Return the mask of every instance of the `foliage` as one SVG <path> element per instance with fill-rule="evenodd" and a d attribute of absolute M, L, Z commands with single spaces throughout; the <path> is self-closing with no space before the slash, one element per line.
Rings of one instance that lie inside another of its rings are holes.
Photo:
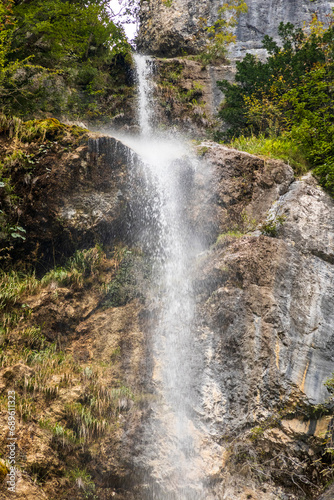
<path fill-rule="evenodd" d="M 18 22 L 18 27 L 13 48 L 22 58 L 32 56 L 36 57 L 46 67 L 57 67 L 79 61 L 88 61 L 92 55 L 95 61 L 97 56 L 104 56 L 107 52 L 109 57 L 120 50 L 120 45 L 124 44 L 121 28 L 115 25 L 110 18 L 108 10 L 108 3 L 104 0 L 92 0 L 85 2 L 78 0 L 71 1 L 51 0 L 37 0 L 33 2 L 21 2 L 13 9 Z M 29 42 L 25 44 L 23 40 L 29 32 Z"/>
<path fill-rule="evenodd" d="M 70 429 L 68 429 L 57 422 L 54 424 L 48 419 L 41 418 L 38 423 L 42 429 L 46 429 L 52 433 L 55 441 L 60 441 L 64 448 L 67 444 L 77 444 L 77 440 L 74 432 Z"/>
<path fill-rule="evenodd" d="M 17 75 L 28 67 L 32 67 L 29 62 L 29 57 L 25 57 L 18 59 L 16 55 L 12 55 L 13 51 L 13 44 L 17 30 L 17 21 L 14 15 L 14 10 L 15 6 L 13 0 L 4 0 L 0 5 L 0 96 L 1 100 L 14 99 L 19 95 L 27 97 L 27 87 L 18 80 Z"/>
<path fill-rule="evenodd" d="M 112 20 L 108 2 L 104 0 L 91 0 L 87 2 L 80 0 L 65 1 L 61 0 L 16 1 L 6 0 L 0 9 L 0 96 L 2 103 L 2 111 L 8 113 L 16 112 L 24 116 L 39 111 L 61 114 L 70 111 L 77 113 L 84 111 L 94 115 L 105 88 L 113 82 L 114 78 L 110 73 L 111 68 L 118 64 L 117 57 L 126 58 L 130 49 L 121 26 Z"/>
<path fill-rule="evenodd" d="M 205 66 L 213 62 L 225 61 L 227 53 L 228 47 L 231 43 L 235 42 L 236 37 L 233 33 L 233 29 L 237 26 L 239 16 L 243 13 L 247 12 L 248 7 L 244 0 L 226 0 L 221 7 L 219 7 L 216 20 L 211 24 L 206 18 L 200 18 L 201 24 L 206 34 L 207 42 L 203 52 L 198 56 Z"/>
<path fill-rule="evenodd" d="M 220 113 L 221 118 L 229 124 L 231 128 L 222 136 L 227 140 L 233 137 L 243 136 L 239 141 L 244 142 L 246 137 L 258 147 L 266 149 L 275 156 L 290 161 L 300 174 L 307 165 L 314 168 L 322 185 L 334 193 L 334 118 L 332 93 L 333 83 L 334 28 L 333 23 L 326 30 L 314 17 L 309 32 L 297 29 L 289 23 L 280 25 L 279 31 L 281 47 L 268 36 L 264 36 L 263 45 L 269 55 L 266 62 L 258 61 L 252 54 L 247 54 L 243 60 L 237 63 L 236 83 L 232 84 L 226 81 L 219 82 L 219 86 L 225 94 L 225 102 Z"/>

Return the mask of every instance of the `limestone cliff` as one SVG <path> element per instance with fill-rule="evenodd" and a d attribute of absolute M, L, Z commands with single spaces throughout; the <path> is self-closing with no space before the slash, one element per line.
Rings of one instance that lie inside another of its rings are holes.
<path fill-rule="evenodd" d="M 195 345 L 197 362 L 194 370 L 199 408 L 196 418 L 201 422 L 207 437 L 200 450 L 202 458 L 213 453 L 219 466 L 205 471 L 212 498 L 235 500 L 250 498 L 263 500 L 317 498 L 323 486 L 322 471 L 330 471 L 330 455 L 325 453 L 324 438 L 330 429 L 331 407 L 323 404 L 329 395 L 323 384 L 334 370 L 333 334 L 334 330 L 333 200 L 319 188 L 311 175 L 295 181 L 291 168 L 280 161 L 263 159 L 209 142 L 198 145 L 197 152 L 208 167 L 184 178 L 190 199 L 184 213 L 192 226 L 210 245 L 197 260 Z M 28 183 L 19 184 L 21 217 L 28 230 L 26 243 L 18 244 L 11 258 L 23 261 L 24 248 L 31 261 L 51 267 L 53 257 L 58 265 L 61 251 L 46 228 L 57 226 L 57 241 L 69 242 L 64 251 L 68 257 L 76 248 L 84 249 L 85 268 L 75 264 L 26 290 L 14 303 L 8 299 L 6 313 L 13 313 L 1 338 L 1 394 L 13 387 L 18 393 L 18 452 L 21 474 L 16 498 L 85 498 L 142 500 L 147 473 L 137 462 L 138 446 L 146 447 L 144 425 L 157 403 L 151 382 L 152 372 L 151 331 L 158 305 L 148 292 L 149 249 L 136 249 L 137 222 L 141 217 L 139 199 L 145 195 L 139 166 L 131 170 L 128 159 L 136 157 L 128 147 L 112 138 L 85 135 L 78 140 L 53 140 Z M 1 437 L 2 454 L 5 458 L 6 430 L 3 426 Z M 47 352 L 52 365 L 36 355 L 36 351 Z M 105 245 L 102 257 L 93 246 L 96 242 Z M 275 228 L 270 237 L 267 232 L 270 216 Z M 8 498 L 3 482 L 2 498 Z M 5 415 L 5 401 L 0 408 Z"/>
<path fill-rule="evenodd" d="M 204 0 L 189 1 L 185 0 L 173 0 L 169 2 L 162 0 L 149 0 L 141 3 L 140 18 L 140 28 L 138 40 L 138 48 L 140 52 L 166 57 L 172 57 L 196 53 L 204 46 L 203 34 L 199 26 L 199 18 L 204 17 L 214 22 L 220 2 L 215 0 L 211 2 Z M 320 21 L 326 22 L 326 16 L 331 13 L 332 4 L 327 0 L 272 0 L 268 1 L 258 0 L 247 0 L 248 13 L 241 16 L 236 30 L 237 44 L 232 48 L 231 57 L 236 58 L 243 57 L 247 51 L 261 55 L 261 41 L 264 35 L 277 36 L 277 29 L 280 22 L 290 22 L 298 26 L 302 26 L 304 21 L 309 21 L 316 12 Z"/>

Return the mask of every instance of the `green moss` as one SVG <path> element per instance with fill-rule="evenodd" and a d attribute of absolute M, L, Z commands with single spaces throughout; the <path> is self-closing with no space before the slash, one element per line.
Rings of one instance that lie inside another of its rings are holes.
<path fill-rule="evenodd" d="M 197 149 L 197 154 L 200 156 L 204 156 L 207 152 L 209 149 L 210 148 L 204 146 L 202 147 Z"/>
<path fill-rule="evenodd" d="M 238 230 L 231 230 L 227 232 L 220 234 L 217 238 L 216 243 L 215 241 L 215 246 L 218 246 L 223 243 L 228 239 L 230 238 L 237 239 L 242 237 L 246 235 L 245 234 Z"/>

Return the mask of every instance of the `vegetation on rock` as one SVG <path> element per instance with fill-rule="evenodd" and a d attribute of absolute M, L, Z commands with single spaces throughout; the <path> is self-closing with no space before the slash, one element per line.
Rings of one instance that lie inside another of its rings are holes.
<path fill-rule="evenodd" d="M 113 115 L 123 113 L 127 104 L 123 98 L 131 95 L 127 73 L 130 62 L 130 47 L 125 37 L 122 27 L 111 20 L 108 2 L 104 0 L 76 1 L 21 1 L 5 0 L 0 7 L 0 93 L 1 105 L 0 112 L 27 117 L 35 114 L 50 113 L 57 116 L 69 116 L 73 118 L 98 119 L 102 113 Z M 117 101 L 117 111 L 110 99 L 113 95 L 112 101 Z"/>
<path fill-rule="evenodd" d="M 120 339 L 113 338 L 114 347 L 106 347 L 96 358 L 93 353 L 95 348 L 93 338 L 102 334 L 99 329 L 94 333 L 94 326 L 87 337 L 83 332 L 79 338 L 75 332 L 87 319 L 87 309 L 93 321 L 95 312 L 99 317 L 99 307 L 107 293 L 105 284 L 113 281 L 119 264 L 117 250 L 109 259 L 99 245 L 88 250 L 77 251 L 63 268 L 52 269 L 39 279 L 34 275 L 16 271 L 0 272 L 0 371 L 3 389 L 15 390 L 16 401 L 18 469 L 27 477 L 34 480 L 48 495 L 60 498 L 97 498 L 106 487 L 99 479 L 101 470 L 97 473 L 97 464 L 112 457 L 112 466 L 116 471 L 118 434 L 121 430 L 121 419 L 131 408 L 136 398 L 131 388 L 122 380 Z M 5 461 L 7 456 L 6 439 L 0 439 L 0 455 Z M 7 399 L 4 392 L 0 399 L 0 410 L 6 412 Z M 101 446 L 113 450 L 105 455 L 96 444 L 97 438 Z M 34 436 L 34 440 L 25 438 L 28 426 Z M 103 311 L 107 319 L 111 311 Z M 114 493 L 115 487 L 111 484 L 110 492 Z M 7 466 L 1 462 L 2 471 Z M 54 485 L 54 477 L 60 480 Z"/>
<path fill-rule="evenodd" d="M 326 29 L 314 18 L 308 30 L 297 29 L 291 24 L 281 24 L 279 30 L 281 46 L 268 36 L 264 37 L 263 46 L 269 53 L 268 59 L 264 62 L 258 61 L 254 55 L 249 54 L 241 61 L 237 63 L 236 83 L 232 84 L 227 81 L 222 81 L 217 84 L 225 94 L 225 101 L 220 112 L 220 117 L 231 126 L 228 131 L 220 134 L 226 142 L 232 140 L 232 146 L 258 154 L 266 154 L 289 161 L 299 175 L 312 167 L 319 180 L 320 184 L 334 194 L 334 131 L 333 99 L 332 95 L 333 79 L 334 30 L 333 23 Z"/>
<path fill-rule="evenodd" d="M 206 65 L 215 62 L 226 61 L 227 57 L 228 48 L 230 44 L 236 41 L 236 37 L 232 30 L 237 26 L 239 16 L 243 13 L 247 12 L 248 8 L 246 2 L 243 0 L 227 0 L 218 9 L 217 18 L 212 24 L 205 18 L 200 18 L 200 22 L 205 32 L 207 40 L 204 48 L 197 57 Z"/>

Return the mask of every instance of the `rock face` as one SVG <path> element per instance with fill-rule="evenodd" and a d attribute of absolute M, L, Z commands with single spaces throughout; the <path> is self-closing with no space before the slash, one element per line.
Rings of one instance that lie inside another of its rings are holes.
<path fill-rule="evenodd" d="M 128 195 L 125 171 L 127 167 L 129 150 L 121 143 L 110 137 L 99 138 L 93 134 L 78 142 L 74 138 L 67 140 L 49 141 L 48 152 L 36 164 L 35 168 L 27 175 L 25 167 L 19 164 L 14 166 L 12 176 L 15 183 L 16 194 L 21 198 L 19 210 L 20 222 L 27 231 L 28 239 L 24 242 L 16 242 L 14 250 L 15 258 L 32 258 L 43 263 L 43 267 L 53 265 L 60 255 L 67 257 L 79 246 L 89 247 L 93 242 L 98 240 L 107 244 L 117 240 L 126 239 L 127 201 Z M 34 156 L 39 145 L 33 144 L 24 150 Z M 5 193 L 0 200 L 6 202 Z"/>
<path fill-rule="evenodd" d="M 223 342 L 226 346 L 219 354 L 220 360 L 226 348 L 226 363 L 236 368 L 242 359 L 241 373 L 233 380 L 244 380 L 242 392 L 256 388 L 257 397 L 261 399 L 261 394 L 269 380 L 271 386 L 265 398 L 267 402 L 276 397 L 274 387 L 286 389 L 291 383 L 316 404 L 324 401 L 328 395 L 323 383 L 334 368 L 334 352 L 332 348 L 332 338 L 334 330 L 334 272 L 333 263 L 334 241 L 333 200 L 318 187 L 310 175 L 293 183 L 293 174 L 289 167 L 278 161 L 265 162 L 250 155 L 230 150 L 221 146 L 209 147 L 206 155 L 217 170 L 214 178 L 218 185 L 211 191 L 218 193 L 216 200 L 208 200 L 208 204 L 212 203 L 210 219 L 219 220 L 219 232 L 223 234 L 208 255 L 207 262 L 203 268 L 205 282 L 211 283 L 211 293 L 206 303 L 206 312 L 209 316 L 209 321 L 215 328 L 215 337 L 218 343 Z M 277 222 L 278 229 L 276 238 L 263 235 L 255 228 L 266 220 L 267 214 L 285 219 L 281 225 Z M 235 360 L 228 347 L 228 338 L 235 346 Z M 260 369 L 255 379 L 251 380 L 252 364 L 255 373 Z M 225 361 L 222 365 L 224 377 L 228 376 Z M 241 415 L 242 409 L 238 408 L 234 421 L 237 414 Z M 208 227 L 208 221 L 201 223 Z M 200 220 L 195 220 L 200 228 Z"/>
<path fill-rule="evenodd" d="M 181 55 L 197 53 L 203 47 L 204 41 L 202 32 L 199 26 L 200 16 L 214 22 L 220 2 L 216 1 L 210 2 L 203 0 L 188 1 L 184 0 L 173 0 L 169 2 L 161 0 L 151 0 L 141 3 L 140 20 L 140 28 L 138 40 L 138 48 L 141 52 L 166 57 L 173 57 Z M 311 1 L 307 0 L 272 0 L 268 1 L 258 0 L 247 0 L 248 12 L 240 17 L 239 24 L 236 31 L 237 43 L 232 49 L 231 56 L 235 58 L 243 57 L 247 51 L 261 55 L 261 39 L 267 34 L 276 38 L 280 21 L 289 22 L 302 27 L 304 21 L 309 21 L 315 12 L 320 20 L 326 23 L 326 16 L 331 13 L 331 2 L 324 0 Z"/>
<path fill-rule="evenodd" d="M 196 317 L 194 328 L 194 378 L 198 404 L 194 413 L 205 438 L 199 445 L 199 459 L 206 465 L 207 499 L 215 498 L 222 500 L 259 499 L 263 500 L 317 498 L 320 487 L 324 437 L 330 424 L 331 414 L 317 413 L 314 404 L 323 404 L 328 396 L 324 382 L 334 371 L 334 203 L 310 175 L 295 181 L 291 168 L 280 161 L 263 159 L 206 141 L 196 148 L 207 168 L 198 169 L 189 179 L 192 184 L 191 196 L 184 212 L 192 227 L 209 245 L 198 257 L 195 287 Z M 159 305 L 154 297 L 144 293 L 122 305 L 101 302 L 102 281 L 110 285 L 121 268 L 115 259 L 106 262 L 85 289 L 50 285 L 36 295 L 24 297 L 24 305 L 29 308 L 28 324 L 42 327 L 48 340 L 59 342 L 80 366 L 60 388 L 53 400 L 45 406 L 39 394 L 37 413 L 19 421 L 19 449 L 23 452 L 21 463 L 23 473 L 17 498 L 45 498 L 44 491 L 51 498 L 83 498 L 79 483 L 70 484 L 64 472 L 75 457 L 75 465 L 85 463 L 96 485 L 96 496 L 102 500 L 142 500 L 146 478 L 135 468 L 138 443 L 146 448 L 144 428 L 156 401 L 152 380 L 153 365 L 150 334 Z M 111 246 L 120 241 L 132 245 L 143 216 L 137 199 L 144 194 L 139 169 L 129 169 L 135 156 L 124 144 L 111 137 L 92 137 L 72 151 L 58 151 L 61 159 L 56 165 L 53 152 L 49 162 L 43 161 L 38 180 L 26 189 L 35 196 L 24 198 L 29 210 L 22 209 L 25 218 L 34 202 L 36 223 L 31 222 L 28 245 L 34 250 L 38 220 L 43 215 L 47 221 L 62 221 L 63 238 L 70 234 L 78 246 L 95 239 Z M 66 427 L 64 412 L 66 405 L 85 401 L 97 380 L 90 381 L 90 365 L 96 369 L 101 391 L 116 386 L 117 403 L 112 416 L 116 424 L 89 446 L 84 455 L 78 443 L 73 449 L 50 431 L 57 422 Z M 33 376 L 33 370 L 14 357 L 13 364 L 0 370 L 0 390 L 5 391 L 19 377 L 18 391 L 23 390 L 23 380 Z M 267 217 L 274 219 L 275 238 L 264 234 Z M 42 246 L 50 248 L 49 232 L 41 231 Z M 31 478 L 36 469 L 44 480 L 38 488 Z M 4 427 L 0 434 L 2 446 L 6 444 L 6 431 Z M 38 424 L 43 419 L 50 424 L 46 429 Z M 54 162 L 51 172 L 44 172 Z M 34 434 L 34 441 L 26 437 Z"/>
<path fill-rule="evenodd" d="M 247 14 L 241 16 L 236 32 L 237 42 L 235 46 L 231 48 L 231 56 L 234 58 L 243 58 L 246 52 L 254 53 L 261 57 L 265 55 L 264 51 L 261 47 L 261 42 L 265 34 L 277 39 L 277 31 L 278 27 L 281 22 L 285 23 L 289 22 L 299 27 L 303 27 L 303 22 L 309 22 L 315 13 L 321 22 L 328 23 L 327 16 L 332 13 L 332 2 L 325 0 L 318 0 L 314 1 L 306 0 L 272 0 L 268 1 L 254 0 L 247 0 L 248 10 Z"/>
<path fill-rule="evenodd" d="M 279 464 L 273 457 L 276 453 L 294 458 L 297 469 L 301 470 L 302 456 L 312 455 L 317 446 L 316 429 L 320 422 L 309 416 L 309 424 L 302 430 L 300 423 L 303 413 L 311 415 L 308 411 L 294 411 L 303 400 L 305 405 L 323 403 L 329 395 L 324 383 L 334 368 L 333 334 L 334 330 L 333 200 L 321 190 L 311 175 L 294 182 L 291 168 L 278 161 L 263 161 L 252 156 L 208 143 L 205 156 L 214 167 L 212 192 L 217 197 L 207 201 L 212 210 L 196 214 L 196 224 L 208 226 L 210 220 L 218 220 L 220 236 L 199 264 L 198 300 L 199 304 L 199 340 L 205 353 L 202 377 L 202 397 L 207 409 L 206 419 L 218 433 L 234 436 L 245 456 L 243 463 L 247 463 L 246 455 L 253 452 L 243 446 L 248 426 L 259 426 L 261 438 L 251 437 L 263 446 L 263 454 L 281 469 L 281 481 L 289 488 L 293 480 L 289 475 L 287 462 Z M 268 214 L 275 218 L 281 216 L 285 219 L 281 225 L 277 222 L 277 238 L 263 235 L 257 228 L 264 223 Z M 217 490 L 220 498 L 240 498 L 245 484 L 238 493 L 235 487 L 229 490 L 227 478 L 224 488 Z M 279 491 L 264 494 L 259 491 L 249 498 L 277 498 Z M 305 437 L 307 445 L 302 454 L 298 442 Z M 255 446 L 253 460 L 262 463 Z M 227 471 L 232 466 L 231 459 L 226 466 Z M 265 424 L 274 417 L 275 423 Z M 296 493 L 292 498 L 302 498 Z M 312 469 L 310 459 L 307 468 Z M 219 443 L 225 448 L 224 441 Z"/>

